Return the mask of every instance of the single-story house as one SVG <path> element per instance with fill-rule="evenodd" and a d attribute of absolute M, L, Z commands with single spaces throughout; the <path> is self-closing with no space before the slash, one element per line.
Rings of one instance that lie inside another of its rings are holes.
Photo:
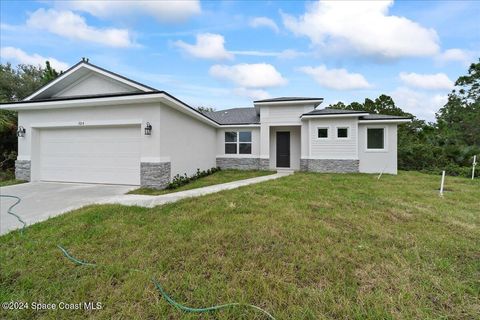
<path fill-rule="evenodd" d="M 55 79 L 21 101 L 2 104 L 0 108 L 18 112 L 18 157 L 16 163 L 16 178 L 25 180 L 141 185 L 162 188 L 177 174 L 194 174 L 197 168 L 203 170 L 214 167 L 242 169 L 284 169 L 321 172 L 334 172 L 397 173 L 397 125 L 411 120 L 403 117 L 373 114 L 361 111 L 326 109 L 319 108 L 323 98 L 287 97 L 254 101 L 252 108 L 237 108 L 212 112 L 200 112 L 165 91 L 160 91 L 94 65 L 83 59 Z"/>

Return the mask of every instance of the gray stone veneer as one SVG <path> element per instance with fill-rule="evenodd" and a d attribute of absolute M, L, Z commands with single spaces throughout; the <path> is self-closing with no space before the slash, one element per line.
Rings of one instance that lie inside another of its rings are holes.
<path fill-rule="evenodd" d="M 223 169 L 228 169 L 249 170 L 269 170 L 269 159 L 251 158 L 222 158 L 216 158 L 216 165 Z"/>
<path fill-rule="evenodd" d="M 19 180 L 30 181 L 31 175 L 31 161 L 27 160 L 16 160 L 15 163 L 15 176 L 17 180 Z"/>
<path fill-rule="evenodd" d="M 300 159 L 300 167 L 301 171 L 321 172 L 340 173 L 348 173 L 359 172 L 359 160 L 350 160 L 328 159 Z"/>
<path fill-rule="evenodd" d="M 156 163 L 150 162 L 141 162 L 141 187 L 146 187 L 160 189 L 164 189 L 170 181 L 171 171 L 171 163 L 169 162 Z"/>

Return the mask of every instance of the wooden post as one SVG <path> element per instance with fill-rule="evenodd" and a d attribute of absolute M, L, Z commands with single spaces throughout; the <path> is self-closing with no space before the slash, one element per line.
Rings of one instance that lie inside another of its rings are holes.
<path fill-rule="evenodd" d="M 476 155 L 474 155 L 473 162 L 472 171 L 472 175 L 471 179 L 473 180 L 475 175 L 475 168 L 477 163 L 476 160 Z"/>
<path fill-rule="evenodd" d="M 443 196 L 444 185 L 445 175 L 445 171 L 442 171 L 442 176 L 440 190 L 440 196 L 444 197 Z"/>

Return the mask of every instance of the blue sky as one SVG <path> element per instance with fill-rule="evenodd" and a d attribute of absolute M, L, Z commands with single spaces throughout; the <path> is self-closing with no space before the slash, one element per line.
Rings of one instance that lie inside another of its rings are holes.
<path fill-rule="evenodd" d="M 234 107 L 252 106 L 252 100 L 280 96 L 301 96 L 324 97 L 324 106 L 339 101 L 348 102 L 374 98 L 383 93 L 391 95 L 399 106 L 423 119 L 432 121 L 435 113 L 445 102 L 455 80 L 466 72 L 468 65 L 480 56 L 480 1 L 378 1 L 374 2 L 352 1 L 263 1 L 181 1 L 175 2 L 129 1 L 0 1 L 1 62 L 38 64 L 48 58 L 58 70 L 76 64 L 82 57 L 88 57 L 90 62 L 172 94 L 194 106 L 209 106 L 219 109 Z"/>

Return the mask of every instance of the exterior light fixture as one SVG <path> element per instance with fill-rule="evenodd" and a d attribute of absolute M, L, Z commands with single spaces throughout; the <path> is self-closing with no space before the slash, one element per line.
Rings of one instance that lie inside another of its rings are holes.
<path fill-rule="evenodd" d="M 145 135 L 151 135 L 152 127 L 150 123 L 148 121 L 145 126 Z"/>
<path fill-rule="evenodd" d="M 25 137 L 26 130 L 23 126 L 19 126 L 17 130 L 17 137 Z"/>

